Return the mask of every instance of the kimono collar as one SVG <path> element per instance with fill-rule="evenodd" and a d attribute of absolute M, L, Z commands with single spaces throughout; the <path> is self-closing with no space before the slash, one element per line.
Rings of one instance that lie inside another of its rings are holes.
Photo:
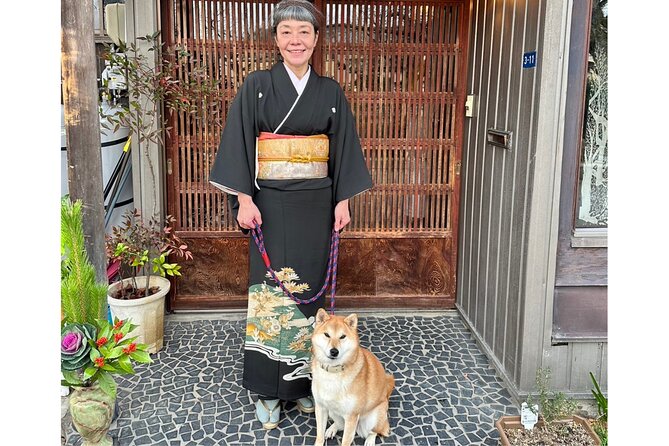
<path fill-rule="evenodd" d="M 311 70 L 310 64 L 307 70 L 302 79 L 298 79 L 294 72 L 284 63 L 283 64 L 297 92 L 298 96 L 300 96 L 304 90 L 307 84 Z"/>

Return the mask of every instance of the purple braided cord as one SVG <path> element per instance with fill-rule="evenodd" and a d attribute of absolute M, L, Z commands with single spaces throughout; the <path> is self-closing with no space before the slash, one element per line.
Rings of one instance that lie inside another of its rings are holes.
<path fill-rule="evenodd" d="M 308 299 L 301 299 L 293 295 L 278 278 L 270 263 L 268 255 L 264 245 L 264 239 L 260 226 L 256 224 L 255 228 L 251 228 L 251 233 L 266 266 L 266 268 L 271 277 L 282 290 L 286 296 L 290 298 L 298 304 L 308 304 L 314 302 L 323 295 L 328 286 L 330 286 L 330 313 L 334 314 L 336 286 L 339 233 L 333 229 L 332 234 L 325 282 L 319 292 L 314 296 Z"/>

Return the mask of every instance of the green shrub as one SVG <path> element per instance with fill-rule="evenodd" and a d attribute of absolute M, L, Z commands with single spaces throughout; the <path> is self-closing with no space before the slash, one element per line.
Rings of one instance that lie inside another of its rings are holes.
<path fill-rule="evenodd" d="M 82 210 L 82 202 L 78 200 L 72 203 L 67 195 L 61 201 L 61 307 L 65 321 L 70 323 L 89 324 L 94 324 L 96 320 L 106 318 L 106 306 L 107 284 L 96 282 L 96 274 L 85 249 Z"/>
<path fill-rule="evenodd" d="M 561 392 L 555 392 L 549 391 L 551 372 L 550 368 L 539 368 L 536 373 L 536 377 L 535 381 L 536 387 L 539 393 L 537 397 L 539 406 L 539 410 L 542 417 L 546 422 L 550 422 L 554 420 L 569 417 L 574 414 L 577 408 L 577 403 L 571 399 L 567 397 Z M 534 397 L 531 393 L 528 397 L 528 404 L 531 408 L 535 404 Z"/>

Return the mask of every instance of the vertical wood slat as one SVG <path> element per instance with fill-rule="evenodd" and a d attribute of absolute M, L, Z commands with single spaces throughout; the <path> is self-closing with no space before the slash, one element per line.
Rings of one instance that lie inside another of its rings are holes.
<path fill-rule="evenodd" d="M 172 38 L 165 40 L 172 43 L 171 52 L 181 47 L 191 53 L 189 60 L 177 67 L 177 77 L 188 82 L 189 73 L 196 68 L 205 68 L 210 76 L 220 80 L 222 92 L 221 113 L 217 117 L 219 124 L 225 121 L 227 110 L 243 79 L 250 71 L 271 66 L 277 58 L 269 31 L 270 2 L 250 2 L 203 0 L 173 0 L 171 6 L 167 1 L 164 10 L 166 17 L 171 16 L 174 23 Z M 177 229 L 183 231 L 225 231 L 236 230 L 228 211 L 228 197 L 209 185 L 207 179 L 220 137 L 220 127 L 205 110 L 202 123 L 184 113 L 175 114 L 174 132 L 175 136 L 169 145 L 173 167 L 174 178 L 171 182 L 170 211 L 177 219 Z"/>
<path fill-rule="evenodd" d="M 462 13 L 452 10 L 454 3 L 434 0 L 394 1 L 333 2 L 323 1 L 326 18 L 334 23 L 334 27 L 327 26 L 321 31 L 322 61 L 321 74 L 333 76 L 344 88 L 357 121 L 364 152 L 376 187 L 370 192 L 354 198 L 351 203 L 354 216 L 349 233 L 392 233 L 397 235 L 424 232 L 449 234 L 451 226 L 448 196 L 453 192 L 451 169 L 455 98 L 453 73 L 460 64 L 457 57 L 457 32 L 452 22 Z M 224 122 L 229 105 L 245 76 L 251 71 L 271 66 L 276 57 L 268 23 L 274 1 L 247 2 L 206 0 L 175 0 L 175 40 L 196 54 L 188 67 L 180 67 L 180 74 L 185 80 L 191 67 L 206 65 L 208 73 L 220 79 L 224 90 L 219 119 Z M 178 178 L 172 191 L 180 199 L 174 200 L 179 229 L 191 231 L 234 231 L 236 226 L 227 212 L 227 197 L 208 185 L 207 177 L 218 143 L 220 128 L 210 124 L 202 126 L 182 114 L 177 125 L 180 132 L 174 171 Z"/>
<path fill-rule="evenodd" d="M 175 7 L 173 0 L 166 0 L 161 3 L 161 14 L 164 18 L 161 34 L 161 39 L 166 45 L 166 50 L 164 54 L 168 60 L 174 60 L 173 48 L 177 39 L 175 27 L 175 15 L 173 12 Z M 177 145 L 173 143 L 177 140 L 176 120 L 176 116 L 172 114 L 169 121 L 172 128 L 167 134 L 165 142 L 167 150 L 167 159 L 172 160 L 176 159 L 174 148 Z M 178 207 L 174 200 L 167 200 L 167 213 L 178 219 L 179 216 L 177 212 Z M 168 196 L 175 196 L 176 188 L 176 181 L 168 182 Z M 179 74 L 177 71 L 177 78 Z"/>

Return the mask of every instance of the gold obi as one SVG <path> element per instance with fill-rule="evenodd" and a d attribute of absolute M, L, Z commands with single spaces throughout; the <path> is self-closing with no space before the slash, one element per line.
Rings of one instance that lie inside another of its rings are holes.
<path fill-rule="evenodd" d="M 292 179 L 306 179 L 323 178 L 328 176 L 329 138 L 323 134 L 307 136 L 279 135 L 261 131 L 258 141 L 257 151 L 258 155 L 258 179 L 267 180 Z"/>

